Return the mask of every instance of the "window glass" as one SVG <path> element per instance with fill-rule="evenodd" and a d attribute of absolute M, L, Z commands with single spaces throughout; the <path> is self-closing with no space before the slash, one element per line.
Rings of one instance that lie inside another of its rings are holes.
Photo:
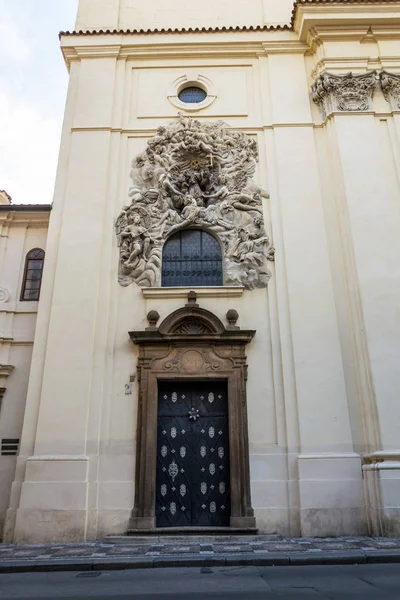
<path fill-rule="evenodd" d="M 43 268 L 45 252 L 39 249 L 34 249 L 27 254 L 26 259 L 24 276 L 21 294 L 21 301 L 38 301 L 39 299 Z"/>
<path fill-rule="evenodd" d="M 182 102 L 187 103 L 199 103 L 203 101 L 207 98 L 207 93 L 201 88 L 192 86 L 184 88 L 179 94 L 178 97 Z"/>
<path fill-rule="evenodd" d="M 162 287 L 211 286 L 223 286 L 222 256 L 219 242 L 210 234 L 204 231 L 188 229 L 174 235 L 166 241 L 163 250 L 162 275 Z"/>

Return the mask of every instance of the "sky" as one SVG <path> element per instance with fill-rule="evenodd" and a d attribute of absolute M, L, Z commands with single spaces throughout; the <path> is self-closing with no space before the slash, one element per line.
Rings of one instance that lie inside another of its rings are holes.
<path fill-rule="evenodd" d="M 73 30 L 79 0 L 0 0 L 0 189 L 8 192 L 14 204 L 32 204 L 41 203 L 50 204 L 52 200 L 68 80 L 68 74 L 59 45 L 58 34 L 60 30 Z"/>

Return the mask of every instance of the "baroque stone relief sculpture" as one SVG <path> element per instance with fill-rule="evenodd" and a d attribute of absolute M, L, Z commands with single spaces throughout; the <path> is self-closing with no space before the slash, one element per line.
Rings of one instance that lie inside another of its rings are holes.
<path fill-rule="evenodd" d="M 385 99 L 389 102 L 394 110 L 400 109 L 400 74 L 393 74 L 383 71 L 380 74 L 381 85 Z"/>
<path fill-rule="evenodd" d="M 274 250 L 265 231 L 262 207 L 262 197 L 268 198 L 268 193 L 253 182 L 258 155 L 256 142 L 244 133 L 229 130 L 224 122 L 204 123 L 181 115 L 178 120 L 167 127 L 159 127 L 156 135 L 148 142 L 146 150 L 134 159 L 131 172 L 132 186 L 128 192 L 132 202 L 123 209 L 116 222 L 116 232 L 120 251 L 119 282 L 125 286 L 133 282 L 143 287 L 160 286 L 161 274 L 162 248 L 167 238 L 183 229 L 192 227 L 206 230 L 219 238 L 223 248 L 225 284 L 243 286 L 249 289 L 266 286 L 271 275 L 267 267 L 267 260 L 274 260 Z"/>
<path fill-rule="evenodd" d="M 341 76 L 325 73 L 319 76 L 311 88 L 313 101 L 318 105 L 325 117 L 335 111 L 366 111 L 372 109 L 372 101 L 376 85 L 376 71 L 370 73 L 361 75 L 353 75 L 350 71 L 348 74 Z"/>

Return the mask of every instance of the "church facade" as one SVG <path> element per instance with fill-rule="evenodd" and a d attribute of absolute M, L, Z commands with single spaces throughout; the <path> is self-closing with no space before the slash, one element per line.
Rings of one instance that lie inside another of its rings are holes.
<path fill-rule="evenodd" d="M 34 320 L 24 365 L 8 355 L 0 422 L 8 409 L 9 423 L 1 432 L 6 454 L 0 457 L 2 484 L 0 499 L 5 540 L 16 543 L 91 540 L 110 535 L 156 531 L 257 531 L 291 536 L 400 535 L 400 368 L 400 271 L 398 265 L 400 249 L 400 1 L 312 0 L 190 1 L 80 0 L 75 31 L 60 33 L 61 47 L 70 76 L 55 192 L 48 230 L 39 208 L 31 207 L 29 231 L 44 227 L 40 244 L 36 234 L 19 238 L 19 277 L 11 280 L 4 257 L 0 283 L 9 295 L 1 307 L 4 323 L 25 323 L 25 312 L 38 313 L 32 355 Z M 3 256 L 13 256 L 15 221 L 21 221 L 19 207 L 1 207 L 7 214 Z"/>

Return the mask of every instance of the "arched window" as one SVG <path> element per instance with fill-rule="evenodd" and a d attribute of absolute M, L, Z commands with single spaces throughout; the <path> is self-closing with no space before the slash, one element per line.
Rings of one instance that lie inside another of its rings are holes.
<path fill-rule="evenodd" d="M 170 237 L 166 242 L 163 249 L 162 276 L 162 287 L 213 286 L 223 286 L 222 256 L 219 242 L 211 235 L 203 230 L 188 229 L 179 232 Z"/>
<path fill-rule="evenodd" d="M 37 301 L 39 300 L 42 277 L 43 267 L 45 254 L 43 250 L 39 249 L 32 249 L 26 256 L 25 267 L 20 299 L 23 301 Z"/>

